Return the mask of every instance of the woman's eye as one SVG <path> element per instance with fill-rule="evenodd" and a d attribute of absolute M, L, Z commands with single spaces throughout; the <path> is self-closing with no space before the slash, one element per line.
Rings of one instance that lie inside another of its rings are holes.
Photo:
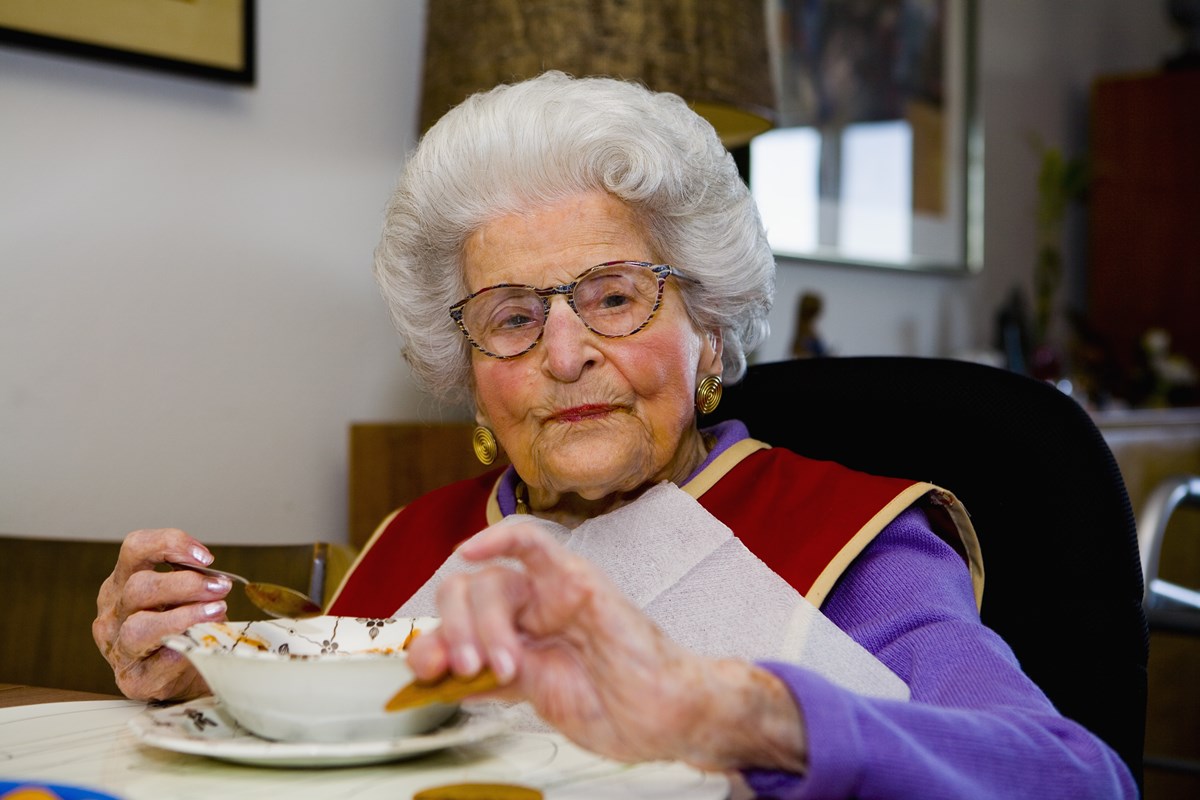
<path fill-rule="evenodd" d="M 632 298 L 624 294 L 616 292 L 610 292 L 599 299 L 598 307 L 607 309 L 620 307 L 632 302 Z"/>
<path fill-rule="evenodd" d="M 527 326 L 535 323 L 534 319 L 528 315 L 522 312 L 514 312 L 506 316 L 498 317 L 494 322 L 493 327 L 497 329 L 513 329 Z"/>
<path fill-rule="evenodd" d="M 537 312 L 540 301 L 530 302 L 511 301 L 499 304 L 488 314 L 488 325 L 491 330 L 501 331 L 519 329 L 539 324 L 540 316 Z"/>
<path fill-rule="evenodd" d="M 596 311 L 606 311 L 623 308 L 637 301 L 637 288 L 620 277 L 611 276 L 592 279 L 575 291 L 576 305 Z"/>

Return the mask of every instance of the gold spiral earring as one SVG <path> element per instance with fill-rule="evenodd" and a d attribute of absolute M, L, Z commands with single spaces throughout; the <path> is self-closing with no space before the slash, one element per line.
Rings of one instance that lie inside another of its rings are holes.
<path fill-rule="evenodd" d="M 716 375 L 709 375 L 702 379 L 697 387 L 695 395 L 695 406 L 700 415 L 711 414 L 718 406 L 722 396 L 723 386 L 721 377 Z"/>
<path fill-rule="evenodd" d="M 474 430 L 472 436 L 472 447 L 477 458 L 483 465 L 490 465 L 495 461 L 498 454 L 498 444 L 493 434 L 487 427 L 477 426 Z"/>

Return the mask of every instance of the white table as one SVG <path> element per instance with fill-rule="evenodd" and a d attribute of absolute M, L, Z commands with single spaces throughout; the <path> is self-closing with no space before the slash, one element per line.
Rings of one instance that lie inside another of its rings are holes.
<path fill-rule="evenodd" d="M 505 734 L 473 746 L 450 749 L 411 760 L 369 766 L 319 769 L 292 769 L 249 766 L 155 748 L 141 743 L 128 727 L 129 719 L 146 712 L 145 704 L 124 700 L 47 703 L 0 708 L 0 780 L 25 780 L 86 786 L 129 800 L 199 800 L 276 797 L 292 800 L 316 799 L 397 800 L 427 787 L 466 782 L 513 783 L 541 789 L 550 800 L 622 798 L 687 798 L 719 800 L 729 797 L 730 785 L 725 776 L 697 771 L 681 764 L 655 763 L 627 766 L 603 759 L 575 747 L 558 734 Z"/>

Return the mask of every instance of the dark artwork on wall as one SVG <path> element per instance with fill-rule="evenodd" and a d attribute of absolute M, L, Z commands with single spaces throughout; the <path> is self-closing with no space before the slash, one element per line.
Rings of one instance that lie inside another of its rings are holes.
<path fill-rule="evenodd" d="M 976 0 L 769 0 L 767 7 L 774 82 L 777 88 L 778 125 L 751 143 L 750 182 L 776 253 L 796 259 L 953 271 L 977 269 L 981 262 L 981 142 L 974 101 Z"/>
<path fill-rule="evenodd" d="M 910 103 L 920 101 L 940 110 L 944 105 L 944 44 L 946 17 L 944 0 L 855 2 L 844 0 L 783 0 L 780 17 L 788 29 L 779 33 L 788 44 L 779 95 L 780 115 L 784 125 L 824 125 L 904 119 Z"/>
<path fill-rule="evenodd" d="M 164 2 L 160 0 L 39 0 L 35 2 L 0 4 L 0 43 L 91 58 L 230 83 L 253 84 L 255 77 L 255 0 L 191 0 L 187 2 Z"/>

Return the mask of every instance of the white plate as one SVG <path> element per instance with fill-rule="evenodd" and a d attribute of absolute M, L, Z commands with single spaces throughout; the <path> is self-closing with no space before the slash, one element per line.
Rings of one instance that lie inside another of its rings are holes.
<path fill-rule="evenodd" d="M 215 698 L 204 697 L 179 705 L 151 708 L 128 721 L 130 729 L 143 743 L 169 750 L 247 764 L 284 767 L 321 767 L 361 765 L 414 757 L 448 747 L 475 743 L 504 732 L 508 726 L 500 719 L 460 713 L 431 733 L 377 741 L 353 741 L 332 743 L 278 742 L 260 738 L 241 728 Z"/>

